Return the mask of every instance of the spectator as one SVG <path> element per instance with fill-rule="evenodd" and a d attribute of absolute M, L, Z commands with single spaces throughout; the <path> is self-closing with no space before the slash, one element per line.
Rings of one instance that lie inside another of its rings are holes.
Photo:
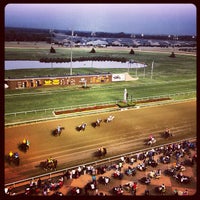
<path fill-rule="evenodd" d="M 149 190 L 145 190 L 145 196 L 149 196 L 150 194 Z"/>
<path fill-rule="evenodd" d="M 161 192 L 164 193 L 166 192 L 166 188 L 164 184 L 164 182 L 161 186 Z"/>
<path fill-rule="evenodd" d="M 174 195 L 176 196 L 180 195 L 178 193 L 178 190 L 176 188 L 174 191 Z"/>
<path fill-rule="evenodd" d="M 37 187 L 40 188 L 41 188 L 41 186 L 42 182 L 40 178 L 39 178 L 37 182 Z"/>
<path fill-rule="evenodd" d="M 184 192 L 183 191 L 183 196 L 188 196 L 188 190 L 186 188 Z"/>

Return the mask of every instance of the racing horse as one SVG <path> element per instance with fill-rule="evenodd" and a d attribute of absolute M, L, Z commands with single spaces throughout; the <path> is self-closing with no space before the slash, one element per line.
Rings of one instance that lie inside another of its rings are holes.
<path fill-rule="evenodd" d="M 91 123 L 92 127 L 97 128 L 95 127 L 99 126 L 99 128 L 102 121 L 102 119 L 97 119 L 96 121 Z"/>
<path fill-rule="evenodd" d="M 166 129 L 163 134 L 164 138 L 168 138 L 173 136 L 173 135 L 170 130 L 171 129 L 166 128 Z"/>
<path fill-rule="evenodd" d="M 111 115 L 104 121 L 107 123 L 112 121 L 115 117 Z"/>
<path fill-rule="evenodd" d="M 62 132 L 62 130 L 66 129 L 63 127 L 58 126 L 55 130 L 53 130 L 52 134 L 55 136 L 60 136 Z"/>
<path fill-rule="evenodd" d="M 56 170 L 57 164 L 57 160 L 55 159 L 51 159 L 50 161 L 48 160 L 40 163 L 40 167 L 44 169 L 45 171 L 50 170 Z"/>
<path fill-rule="evenodd" d="M 11 153 L 10 155 L 10 152 L 7 158 L 8 163 L 11 165 L 12 163 L 17 166 L 19 166 L 20 160 L 19 155 L 16 151 L 15 153 Z"/>
<path fill-rule="evenodd" d="M 100 126 L 100 125 L 102 121 L 102 119 L 97 119 L 95 123 L 95 127 Z"/>
<path fill-rule="evenodd" d="M 98 149 L 96 153 L 97 158 L 98 157 L 105 156 L 107 153 L 107 149 L 103 147 L 102 147 Z"/>
<path fill-rule="evenodd" d="M 146 143 L 146 144 L 150 146 L 155 143 L 156 143 L 156 139 L 152 136 L 151 136 Z"/>
<path fill-rule="evenodd" d="M 19 149 L 20 150 L 24 152 L 27 152 L 29 150 L 30 146 L 30 142 L 26 139 L 25 138 L 21 144 L 20 143 L 18 147 Z"/>
<path fill-rule="evenodd" d="M 87 123 L 83 123 L 77 127 L 77 129 L 80 133 L 80 131 L 85 131 L 85 129 L 87 125 Z"/>

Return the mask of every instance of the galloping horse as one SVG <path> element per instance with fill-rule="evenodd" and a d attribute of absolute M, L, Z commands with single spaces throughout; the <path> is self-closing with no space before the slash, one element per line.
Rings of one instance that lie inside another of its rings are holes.
<path fill-rule="evenodd" d="M 54 136 L 58 136 L 59 135 L 60 137 L 62 130 L 66 129 L 63 127 L 59 127 L 57 128 L 54 130 L 53 129 L 53 134 Z"/>
<path fill-rule="evenodd" d="M 154 137 L 153 137 L 149 138 L 149 139 L 146 144 L 151 146 L 153 144 L 157 141 L 156 140 Z"/>
<path fill-rule="evenodd" d="M 164 133 L 165 134 L 163 134 L 165 138 L 168 138 L 173 136 L 173 135 L 170 130 L 170 129 L 167 128 Z"/>
<path fill-rule="evenodd" d="M 7 158 L 8 163 L 11 164 L 12 163 L 16 165 L 17 166 L 19 166 L 20 161 L 19 156 L 17 152 L 11 154 L 10 155 L 10 152 Z"/>
<path fill-rule="evenodd" d="M 78 131 L 85 131 L 85 129 L 87 125 L 87 123 L 83 123 L 77 127 L 78 129 Z"/>
<path fill-rule="evenodd" d="M 26 139 L 25 138 L 21 144 L 20 143 L 18 147 L 19 149 L 20 150 L 24 152 L 28 152 L 26 151 L 28 150 L 30 146 L 30 142 Z"/>
<path fill-rule="evenodd" d="M 50 159 L 52 160 L 48 160 L 44 162 L 42 162 L 40 163 L 40 167 L 42 167 L 45 171 L 50 170 L 56 170 L 57 164 L 57 160 L 55 159 Z"/>
<path fill-rule="evenodd" d="M 97 119 L 95 123 L 95 127 L 98 126 L 100 126 L 100 124 L 102 121 L 102 119 Z"/>
<path fill-rule="evenodd" d="M 107 123 L 112 121 L 115 117 L 111 115 L 106 119 L 106 121 Z"/>
<path fill-rule="evenodd" d="M 107 149 L 103 147 L 102 147 L 98 149 L 97 152 L 97 156 L 102 157 L 100 156 L 105 156 L 107 153 Z"/>

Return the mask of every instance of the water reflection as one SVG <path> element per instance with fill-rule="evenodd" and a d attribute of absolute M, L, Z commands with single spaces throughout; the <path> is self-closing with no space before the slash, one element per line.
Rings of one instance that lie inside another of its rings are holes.
<path fill-rule="evenodd" d="M 110 61 L 84 61 L 80 62 L 76 61 L 78 62 L 73 62 L 72 65 L 73 68 L 136 68 L 147 67 L 143 64 L 139 63 L 132 63 L 126 62 L 126 63 Z M 5 61 L 5 70 L 18 69 L 22 69 L 41 68 L 70 68 L 70 62 L 68 63 L 45 63 L 37 61 Z"/>

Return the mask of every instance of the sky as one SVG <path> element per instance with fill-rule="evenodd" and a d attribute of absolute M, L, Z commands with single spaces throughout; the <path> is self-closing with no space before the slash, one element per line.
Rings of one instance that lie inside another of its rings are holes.
<path fill-rule="evenodd" d="M 5 27 L 43 28 L 48 29 L 73 30 L 80 31 L 103 32 L 111 32 L 115 33 L 120 32 L 136 34 L 154 34 L 189 35 L 196 35 L 197 24 L 197 12 L 195 4 L 186 3 L 184 4 L 10 4 L 6 5 L 4 10 L 5 22 Z"/>

